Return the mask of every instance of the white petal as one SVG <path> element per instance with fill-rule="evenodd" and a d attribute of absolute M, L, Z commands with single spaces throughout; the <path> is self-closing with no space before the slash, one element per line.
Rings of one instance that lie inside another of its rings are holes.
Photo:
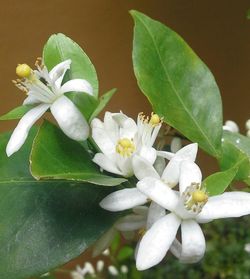
<path fill-rule="evenodd" d="M 181 195 L 185 190 L 185 189 L 191 185 L 191 183 L 198 183 L 200 184 L 202 180 L 202 176 L 201 171 L 198 165 L 191 161 L 184 161 L 181 163 L 180 172 L 179 189 Z"/>
<path fill-rule="evenodd" d="M 98 165 L 103 169 L 111 173 L 117 174 L 119 175 L 123 175 L 123 174 L 117 167 L 114 161 L 112 161 L 109 157 L 102 153 L 96 153 L 93 159 L 93 163 L 94 162 Z"/>
<path fill-rule="evenodd" d="M 120 211 L 132 208 L 136 206 L 145 204 L 147 201 L 147 197 L 143 194 L 136 188 L 132 188 L 128 189 L 125 189 L 117 191 L 116 191 L 112 193 L 106 197 L 100 202 L 100 206 L 105 209 L 111 211 Z"/>
<path fill-rule="evenodd" d="M 82 114 L 74 104 L 71 100 L 64 96 L 62 96 L 56 100 L 51 106 L 50 109 L 58 124 L 64 133 L 69 137 L 74 140 L 79 141 L 83 141 L 87 139 L 89 135 L 89 126 L 86 120 Z"/>
<path fill-rule="evenodd" d="M 148 161 L 137 155 L 135 155 L 132 161 L 134 173 L 138 180 L 140 180 L 146 177 L 152 177 L 160 179 L 160 178 L 158 174 L 152 165 Z"/>
<path fill-rule="evenodd" d="M 217 196 L 210 197 L 200 213 L 196 218 L 198 222 L 203 222 L 208 221 L 212 219 L 226 218 L 235 217 L 239 217 L 250 214 L 250 193 L 242 192 L 227 192 Z"/>
<path fill-rule="evenodd" d="M 136 258 L 136 265 L 138 270 L 144 270 L 149 268 L 159 263 L 164 257 L 170 247 L 172 243 L 175 238 L 177 231 L 181 221 L 175 214 L 169 214 L 155 222 L 154 224 L 146 233 L 143 237 L 140 243 Z"/>
<path fill-rule="evenodd" d="M 135 121 L 131 118 L 122 113 L 115 113 L 117 114 L 112 114 L 113 119 L 115 120 L 120 127 L 120 138 L 124 138 L 133 139 L 138 129 Z"/>
<path fill-rule="evenodd" d="M 147 229 L 148 229 L 158 220 L 166 214 L 165 208 L 161 207 L 161 206 L 154 202 L 151 202 L 148 212 L 147 225 Z"/>
<path fill-rule="evenodd" d="M 104 128 L 99 128 L 93 125 L 92 126 L 92 137 L 100 149 L 104 154 L 111 154 L 116 152 L 115 147 L 116 147 L 114 143 L 107 132 Z M 96 122 L 95 120 L 95 122 L 94 125 Z"/>
<path fill-rule="evenodd" d="M 233 133 L 237 133 L 239 132 L 239 128 L 236 122 L 235 122 L 231 120 L 227 120 L 225 123 L 225 126 L 223 126 L 223 130 L 227 130 L 233 132 Z"/>
<path fill-rule="evenodd" d="M 194 143 L 187 145 L 180 149 L 175 155 L 176 156 L 181 160 L 190 160 L 194 162 L 195 161 L 198 150 L 198 145 L 197 143 Z"/>
<path fill-rule="evenodd" d="M 155 161 L 157 156 L 156 151 L 153 147 L 150 147 L 143 145 L 140 150 L 139 153 L 139 155 L 148 161 L 149 163 L 154 164 Z"/>
<path fill-rule="evenodd" d="M 46 112 L 49 107 L 49 105 L 45 104 L 41 104 L 27 112 L 21 119 L 12 134 L 7 146 L 6 150 L 7 156 L 11 156 L 11 155 L 19 150 L 24 143 L 28 135 L 30 129 L 37 120 Z"/>
<path fill-rule="evenodd" d="M 158 156 L 155 161 L 154 165 L 153 166 L 157 172 L 160 176 L 161 177 L 166 166 L 166 163 L 164 158 L 162 157 L 160 157 Z"/>
<path fill-rule="evenodd" d="M 95 257 L 99 255 L 108 248 L 111 244 L 114 238 L 116 233 L 116 229 L 114 227 L 110 227 L 112 228 L 110 229 L 102 235 L 100 239 L 94 244 L 93 250 L 92 254 L 94 258 Z"/>
<path fill-rule="evenodd" d="M 81 79 L 74 79 L 72 80 L 67 81 L 69 82 L 64 83 L 60 89 L 60 93 L 73 92 L 73 91 L 78 92 L 82 92 L 86 93 L 90 95 L 93 95 L 93 89 L 91 85 L 87 80 Z"/>
<path fill-rule="evenodd" d="M 172 188 L 177 185 L 179 181 L 180 171 L 180 165 L 181 161 L 175 159 L 177 158 L 173 157 L 169 162 L 164 170 L 161 179 L 166 183 Z"/>
<path fill-rule="evenodd" d="M 49 76 L 53 83 L 54 82 L 55 82 L 57 87 L 60 88 L 63 78 L 67 70 L 70 69 L 71 61 L 72 60 L 68 59 L 58 64 L 49 72 Z"/>
<path fill-rule="evenodd" d="M 104 124 L 100 119 L 96 118 L 95 118 L 91 121 L 91 125 L 90 123 L 92 129 L 99 128 L 105 129 L 104 128 Z"/>
<path fill-rule="evenodd" d="M 35 105 L 41 103 L 41 101 L 34 97 L 35 96 L 30 95 L 27 97 L 26 98 L 23 103 L 23 105 Z"/>
<path fill-rule="evenodd" d="M 118 140 L 120 139 L 119 130 L 119 126 L 117 122 L 113 119 L 113 115 L 115 114 L 109 112 L 105 112 L 104 121 L 104 127 L 111 140 L 112 140 L 115 145 L 116 145 Z"/>
<path fill-rule="evenodd" d="M 174 210 L 178 203 L 179 199 L 175 192 L 164 183 L 160 180 L 155 178 L 149 177 L 147 177 L 137 183 L 137 187 L 141 192 L 147 196 L 153 201 L 157 203 L 170 211 Z"/>
<path fill-rule="evenodd" d="M 144 216 L 132 214 L 128 215 L 119 219 L 114 225 L 117 230 L 122 231 L 134 231 L 142 228 L 146 226 L 146 217 Z"/>
<path fill-rule="evenodd" d="M 133 212 L 138 215 L 147 216 L 148 212 L 148 207 L 146 206 L 138 206 L 133 208 Z"/>
<path fill-rule="evenodd" d="M 183 262 L 188 263 L 195 263 L 199 261 L 204 255 L 206 247 L 205 239 L 202 231 L 200 227 L 195 220 L 184 220 L 181 225 L 182 247 L 182 251 L 180 256 L 180 260 Z"/>

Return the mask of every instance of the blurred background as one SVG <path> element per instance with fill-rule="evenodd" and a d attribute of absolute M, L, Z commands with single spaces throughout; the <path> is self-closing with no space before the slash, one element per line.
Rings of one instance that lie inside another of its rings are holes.
<path fill-rule="evenodd" d="M 18 63 L 26 63 L 33 65 L 37 57 L 41 56 L 43 45 L 51 34 L 61 32 L 75 40 L 85 51 L 91 59 L 96 68 L 99 77 L 100 87 L 100 94 L 114 87 L 118 88 L 118 92 L 110 103 L 107 109 L 114 112 L 120 110 L 134 117 L 141 111 L 150 113 L 150 107 L 146 99 L 140 92 L 137 86 L 133 71 L 131 55 L 132 47 L 133 23 L 128 11 L 132 9 L 136 9 L 166 24 L 182 36 L 209 67 L 213 73 L 220 88 L 224 105 L 224 119 L 232 119 L 238 123 L 243 134 L 246 119 L 250 118 L 249 106 L 250 102 L 249 81 L 250 59 L 249 51 L 250 47 L 250 22 L 246 17 L 247 11 L 250 7 L 250 1 L 244 0 L 239 1 L 231 0 L 191 0 L 187 1 L 181 0 L 108 0 L 104 1 L 90 0 L 76 0 L 66 1 L 58 0 L 46 1 L 30 0 L 22 1 L 11 0 L 1 3 L 0 16 L 0 51 L 1 91 L 0 114 L 3 114 L 16 106 L 20 105 L 24 98 L 21 92 L 11 84 L 11 80 L 15 78 L 15 68 Z M 7 122 L 1 122 L 0 131 L 10 130 L 16 126 L 15 120 Z M 201 157 L 202 164 L 206 166 L 209 171 L 216 167 L 211 159 L 207 160 Z M 72 268 L 78 261 L 82 262 L 84 258 L 80 258 L 68 265 Z M 70 278 L 66 275 L 58 278 Z"/>

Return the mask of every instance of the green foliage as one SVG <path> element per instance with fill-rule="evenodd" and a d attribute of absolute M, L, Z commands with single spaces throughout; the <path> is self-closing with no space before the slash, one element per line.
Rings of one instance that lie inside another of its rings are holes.
<path fill-rule="evenodd" d="M 205 179 L 202 183 L 203 185 L 207 190 L 209 194 L 209 196 L 218 195 L 222 193 L 223 193 L 233 180 L 238 170 L 236 167 L 235 167 L 223 172 L 218 172 L 211 175 Z"/>
<path fill-rule="evenodd" d="M 164 121 L 178 130 L 185 136 L 194 142 L 198 142 L 199 146 L 213 156 L 219 158 L 221 151 L 222 117 L 222 107 L 220 93 L 214 78 L 209 70 L 206 66 L 196 55 L 180 36 L 170 29 L 162 24 L 149 18 L 145 15 L 136 11 L 131 11 L 135 23 L 133 47 L 133 62 L 135 74 L 140 88 L 149 100 L 155 112 L 164 117 Z"/>
<path fill-rule="evenodd" d="M 45 121 L 38 131 L 34 141 L 30 158 L 31 165 L 30 169 L 33 176 L 37 179 L 65 179 L 75 181 L 89 182 L 95 184 L 109 186 L 116 186 L 126 181 L 126 179 L 120 178 L 116 178 L 100 173 L 99 167 L 93 163 L 90 154 L 77 142 L 69 138 L 58 128 L 49 122 Z"/>
<path fill-rule="evenodd" d="M 33 106 L 27 105 L 23 105 L 18 107 L 17 107 L 5 114 L 0 117 L 0 120 L 14 120 L 22 118 L 29 110 L 33 108 Z"/>
<path fill-rule="evenodd" d="M 110 192 L 106 188 L 98 187 L 92 184 L 58 180 L 41 181 L 37 181 L 32 178 L 29 172 L 29 153 L 34 135 L 33 130 L 28 140 L 21 150 L 8 159 L 5 154 L 5 148 L 10 134 L 5 134 L 0 136 L 0 213 L 1 220 L 0 225 L 0 278 L 5 279 L 16 279 L 27 278 L 44 273 L 49 270 L 68 261 L 82 253 L 85 249 L 100 237 L 112 224 L 118 216 L 109 212 L 102 210 L 98 204 L 102 198 Z"/>
<path fill-rule="evenodd" d="M 221 160 L 220 161 L 220 165 L 222 170 L 226 170 L 231 168 L 233 167 L 237 167 L 238 171 L 235 178 L 238 180 L 247 180 L 250 174 L 250 139 L 244 136 L 237 133 L 233 133 L 225 131 L 224 131 L 223 135 L 222 148 L 223 151 Z"/>

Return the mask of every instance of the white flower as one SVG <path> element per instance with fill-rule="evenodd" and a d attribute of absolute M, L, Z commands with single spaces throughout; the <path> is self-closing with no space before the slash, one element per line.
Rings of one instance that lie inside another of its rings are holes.
<path fill-rule="evenodd" d="M 193 162 L 186 160 L 181 163 L 180 169 L 179 192 L 172 190 L 160 179 L 153 177 L 146 177 L 137 183 L 138 189 L 150 199 L 170 212 L 166 215 L 156 221 L 141 239 L 136 257 L 136 265 L 139 270 L 147 269 L 159 263 L 164 257 L 170 248 L 172 253 L 178 257 L 182 262 L 191 263 L 199 261 L 203 256 L 205 252 L 205 239 L 201 229 L 198 223 L 205 223 L 215 219 L 231 217 L 239 217 L 245 215 L 250 214 L 250 194 L 242 192 L 229 192 L 216 196 L 209 197 L 205 189 L 201 186 L 202 176 L 199 167 Z M 175 238 L 179 226 L 181 226 L 181 243 Z"/>
<path fill-rule="evenodd" d="M 67 98 L 64 94 L 72 91 L 83 92 L 92 95 L 93 91 L 92 87 L 89 82 L 83 79 L 76 79 L 70 80 L 63 84 L 62 83 L 65 74 L 68 69 L 70 69 L 71 60 L 67 60 L 57 64 L 49 73 L 45 66 L 43 65 L 36 64 L 38 70 L 33 71 L 28 65 L 22 64 L 18 66 L 16 72 L 23 79 L 15 81 L 16 86 L 27 93 L 28 97 L 24 101 L 24 105 L 35 105 L 35 107 L 30 110 L 22 117 L 14 131 L 8 143 L 6 151 L 7 155 L 10 156 L 14 153 L 19 150 L 24 143 L 33 124 L 49 109 L 55 118 L 58 124 L 64 133 L 71 138 L 78 141 L 86 140 L 89 134 L 89 127 L 87 122 L 82 114 L 69 98 Z"/>
<path fill-rule="evenodd" d="M 94 158 L 93 161 L 103 169 L 109 172 L 128 177 L 133 175 L 132 160 L 135 154 L 139 155 L 152 164 L 153 164 L 156 158 L 156 150 L 152 147 L 155 141 L 161 126 L 161 120 L 158 115 L 152 114 L 150 119 L 144 117 L 142 114 L 138 114 L 137 123 L 131 118 L 122 113 L 115 113 L 105 112 L 104 122 L 94 118 L 91 124 L 92 130 L 92 136 L 102 153 L 97 153 Z"/>
<path fill-rule="evenodd" d="M 234 133 L 238 133 L 239 132 L 239 128 L 236 122 L 235 122 L 231 120 L 227 120 L 225 123 L 224 127 L 223 125 L 223 130 L 229 131 Z"/>
<path fill-rule="evenodd" d="M 164 156 L 170 160 L 163 172 L 161 177 L 153 167 L 148 161 L 139 156 L 134 156 L 133 163 L 133 169 L 136 177 L 140 180 L 146 177 L 153 177 L 159 180 L 159 181 L 163 181 L 164 185 L 167 184 L 169 187 L 163 187 L 162 190 L 165 193 L 174 196 L 175 194 L 170 191 L 170 187 L 172 187 L 176 186 L 179 180 L 180 170 L 180 164 L 186 160 L 195 161 L 198 145 L 195 143 L 186 146 L 181 149 L 175 154 L 169 152 L 159 151 L 157 153 L 162 156 Z M 148 202 L 148 196 L 143 193 L 135 187 L 136 188 L 128 188 L 121 190 L 116 191 L 110 194 L 106 197 L 100 202 L 100 206 L 105 209 L 111 211 L 120 211 L 133 208 L 133 207 L 144 204 Z"/>

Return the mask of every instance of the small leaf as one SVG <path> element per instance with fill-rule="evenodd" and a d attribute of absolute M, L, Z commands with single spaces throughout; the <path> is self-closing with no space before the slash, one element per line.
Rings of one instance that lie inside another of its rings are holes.
<path fill-rule="evenodd" d="M 133 60 L 134 70 L 139 87 L 149 100 L 155 112 L 164 117 L 164 121 L 175 128 L 192 141 L 198 143 L 200 147 L 213 156 L 219 158 L 221 154 L 222 114 L 222 108 L 221 99 L 218 87 L 213 76 L 207 67 L 184 41 L 181 37 L 169 28 L 139 12 L 135 11 L 130 11 L 133 17 L 135 22 L 133 48 Z"/>
<path fill-rule="evenodd" d="M 67 72 L 66 76 L 66 80 L 73 79 L 86 79 L 92 85 L 94 92 L 94 97 L 98 97 L 98 81 L 95 69 L 89 58 L 77 43 L 72 40 L 63 34 L 59 33 L 60 34 L 55 34 L 51 36 L 44 47 L 43 56 L 44 62 L 48 69 L 50 70 L 56 65 L 65 60 L 70 59 L 72 60 L 70 71 Z"/>
<path fill-rule="evenodd" d="M 56 180 L 44 181 L 37 181 L 32 178 L 29 172 L 28 160 L 34 133 L 33 129 L 25 144 L 19 152 L 8 158 L 5 153 L 5 147 L 9 137 L 9 134 L 0 135 L 0 245 L 0 278 L 7 279 L 24 279 L 40 275 L 65 263 L 78 256 L 97 240 L 104 232 L 108 230 L 120 215 L 103 210 L 99 207 L 99 203 L 110 191 L 106 188 L 96 186 L 92 184 Z"/>
<path fill-rule="evenodd" d="M 223 193 L 233 180 L 238 170 L 238 168 L 236 167 L 234 167 L 230 169 L 222 172 L 218 172 L 207 177 L 203 182 L 203 186 L 205 186 L 209 194 L 209 196 L 219 195 L 219 194 Z"/>
<path fill-rule="evenodd" d="M 112 89 L 100 97 L 98 106 L 97 107 L 93 113 L 92 114 L 89 121 L 90 121 L 101 113 L 101 112 L 109 102 L 113 96 L 116 92 L 117 89 L 115 88 L 113 89 Z"/>
<path fill-rule="evenodd" d="M 27 112 L 33 108 L 33 106 L 27 105 L 23 105 L 18 107 L 17 107 L 5 114 L 0 117 L 0 120 L 14 120 L 22 118 Z"/>
<path fill-rule="evenodd" d="M 112 186 L 118 185 L 126 181 L 126 179 L 120 178 L 115 178 L 101 173 L 98 166 L 93 163 L 91 158 L 87 151 L 81 146 L 81 144 L 68 138 L 61 130 L 47 121 L 46 120 L 40 128 L 34 141 L 30 158 L 31 165 L 30 169 L 33 176 L 37 179 L 65 179 L 75 181 L 83 181 L 99 185 Z"/>
<path fill-rule="evenodd" d="M 237 133 L 227 132 L 229 131 L 224 131 L 223 133 L 222 146 L 222 156 L 220 160 L 220 165 L 222 170 L 227 170 L 233 167 L 237 167 L 238 171 L 235 178 L 237 180 L 245 180 L 249 178 L 250 172 L 250 139 L 244 136 Z"/>

